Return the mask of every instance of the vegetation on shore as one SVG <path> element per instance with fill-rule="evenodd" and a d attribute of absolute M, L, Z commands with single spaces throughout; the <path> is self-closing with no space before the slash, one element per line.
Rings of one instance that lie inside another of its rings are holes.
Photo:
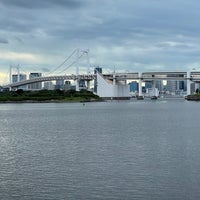
<path fill-rule="evenodd" d="M 67 90 L 69 91 L 55 90 L 49 90 L 29 91 L 24 91 L 21 89 L 16 90 L 18 91 L 6 91 L 0 92 L 0 102 L 75 102 L 94 101 L 101 101 L 101 98 L 98 96 L 89 91 L 84 91 L 86 90 L 81 91 Z"/>
<path fill-rule="evenodd" d="M 195 94 L 191 95 L 189 95 L 185 98 L 189 101 L 200 101 L 200 90 L 198 89 L 197 88 Z"/>

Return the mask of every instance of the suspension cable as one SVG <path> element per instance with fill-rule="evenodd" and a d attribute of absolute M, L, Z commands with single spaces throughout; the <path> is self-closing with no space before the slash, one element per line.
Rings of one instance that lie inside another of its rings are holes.
<path fill-rule="evenodd" d="M 56 74 L 61 73 L 62 73 L 68 69 L 76 63 L 78 61 L 74 61 L 64 69 L 61 71 Z M 77 58 L 79 59 L 83 56 L 84 52 Z"/>
<path fill-rule="evenodd" d="M 47 76 L 55 72 L 56 71 L 66 63 L 73 55 L 76 51 L 76 48 L 64 61 L 53 70 L 47 74 Z"/>

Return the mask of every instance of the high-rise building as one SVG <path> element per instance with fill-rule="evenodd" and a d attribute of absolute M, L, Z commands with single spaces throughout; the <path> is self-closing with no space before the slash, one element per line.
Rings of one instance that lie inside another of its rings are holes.
<path fill-rule="evenodd" d="M 138 83 L 139 82 L 133 81 L 129 83 L 130 87 L 130 92 L 137 92 L 138 90 Z"/>
<path fill-rule="evenodd" d="M 12 77 L 12 83 L 15 83 L 19 81 L 25 81 L 27 78 L 26 74 L 18 74 L 20 75 L 16 74 L 13 74 Z M 23 86 L 18 87 L 18 89 L 21 89 L 26 90 L 27 88 L 27 86 L 25 85 Z"/>
<path fill-rule="evenodd" d="M 174 80 L 169 80 L 168 82 L 167 80 L 167 85 L 165 87 L 167 90 L 168 91 L 171 93 L 174 93 L 174 95 L 178 88 L 178 81 Z"/>
<path fill-rule="evenodd" d="M 94 74 L 98 74 L 96 73 L 98 72 L 102 74 L 102 68 L 98 67 L 97 66 L 94 70 Z M 97 93 L 97 79 L 94 79 L 94 93 Z"/>
<path fill-rule="evenodd" d="M 44 81 L 44 85 L 43 89 L 50 90 L 54 90 L 54 86 L 52 82 L 50 81 L 46 81 L 45 83 Z"/>
<path fill-rule="evenodd" d="M 64 80 L 56 80 L 55 90 L 56 89 L 58 89 L 63 90 L 64 88 Z"/>
<path fill-rule="evenodd" d="M 69 81 L 65 81 L 64 88 L 65 91 L 71 90 L 71 82 Z"/>
<path fill-rule="evenodd" d="M 31 90 L 41 90 L 42 88 L 42 82 L 35 82 L 37 83 L 32 83 L 28 85 L 28 89 Z M 29 79 L 32 79 L 37 78 L 42 76 L 42 73 L 30 73 L 29 75 Z"/>
<path fill-rule="evenodd" d="M 159 80 L 156 80 L 155 84 L 155 88 L 156 88 L 160 91 L 162 91 L 163 87 L 163 82 Z"/>
<path fill-rule="evenodd" d="M 150 81 L 151 82 L 147 81 L 145 83 L 145 88 L 148 89 L 152 88 L 152 82 Z"/>
<path fill-rule="evenodd" d="M 187 81 L 183 80 L 184 81 L 179 81 L 179 90 L 186 91 L 187 89 Z"/>

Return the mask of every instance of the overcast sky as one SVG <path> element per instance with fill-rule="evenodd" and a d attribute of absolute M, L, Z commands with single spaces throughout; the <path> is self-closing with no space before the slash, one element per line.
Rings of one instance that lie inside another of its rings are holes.
<path fill-rule="evenodd" d="M 46 72 L 54 69 L 77 48 L 84 49 L 89 49 L 90 59 L 90 63 L 92 67 L 97 66 L 103 67 L 105 72 L 116 70 L 117 71 L 131 72 L 140 71 L 154 71 L 187 70 L 200 67 L 200 0 L 101 0 L 0 0 L 0 84 L 4 81 L 4 76 L 8 71 L 10 64 L 15 65 L 19 64 L 24 72 L 37 71 Z M 69 73 L 75 72 L 75 67 L 69 68 Z M 72 58 L 65 66 L 68 66 L 76 57 Z M 84 65 L 84 58 L 83 56 L 80 64 Z"/>

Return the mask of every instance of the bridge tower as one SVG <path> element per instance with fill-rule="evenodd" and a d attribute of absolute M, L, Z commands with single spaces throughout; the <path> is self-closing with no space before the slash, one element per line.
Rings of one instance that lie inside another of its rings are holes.
<path fill-rule="evenodd" d="M 90 66 L 89 53 L 89 48 L 86 52 L 87 56 L 87 75 L 90 75 Z M 87 90 L 90 90 L 90 80 L 87 80 Z"/>
<path fill-rule="evenodd" d="M 76 75 L 77 79 L 76 80 L 76 91 L 79 91 L 79 82 L 80 84 L 79 75 L 79 51 L 81 50 L 77 49 L 76 54 Z"/>
<path fill-rule="evenodd" d="M 9 67 L 10 72 L 9 73 L 10 85 L 14 83 L 21 82 L 21 81 L 25 81 L 27 79 L 27 75 L 23 73 L 20 72 L 20 66 L 19 64 L 16 66 L 10 65 L 10 69 Z M 27 85 L 22 85 L 24 86 L 14 87 L 16 88 L 9 87 L 10 92 L 13 89 L 21 89 L 25 90 L 27 89 Z"/>
<path fill-rule="evenodd" d="M 20 82 L 20 66 L 18 65 L 16 66 L 10 65 L 9 72 L 9 81 L 11 85 L 13 82 L 13 69 L 17 69 L 15 70 L 17 71 L 15 76 L 16 78 L 15 77 L 15 81 L 18 82 Z M 12 89 L 10 86 L 9 90 L 11 91 Z M 18 76 L 16 77 L 16 74 Z"/>
<path fill-rule="evenodd" d="M 13 81 L 12 80 L 12 73 L 13 69 L 16 69 L 17 71 L 17 82 L 21 81 L 20 80 L 20 66 L 19 65 L 15 66 L 10 65 L 10 69 L 8 70 L 10 70 L 9 75 L 9 79 L 10 85 Z"/>
<path fill-rule="evenodd" d="M 79 58 L 83 55 L 80 55 L 80 51 L 82 54 L 86 54 L 87 58 L 87 75 L 91 74 L 90 73 L 90 66 L 89 53 L 89 49 L 85 50 L 80 50 L 79 47 L 76 51 L 76 77 L 77 75 L 76 84 L 76 91 L 79 91 L 80 90 L 79 86 L 80 82 L 79 74 L 80 76 L 79 71 Z M 90 90 L 90 82 L 91 81 L 87 80 L 87 90 Z"/>

